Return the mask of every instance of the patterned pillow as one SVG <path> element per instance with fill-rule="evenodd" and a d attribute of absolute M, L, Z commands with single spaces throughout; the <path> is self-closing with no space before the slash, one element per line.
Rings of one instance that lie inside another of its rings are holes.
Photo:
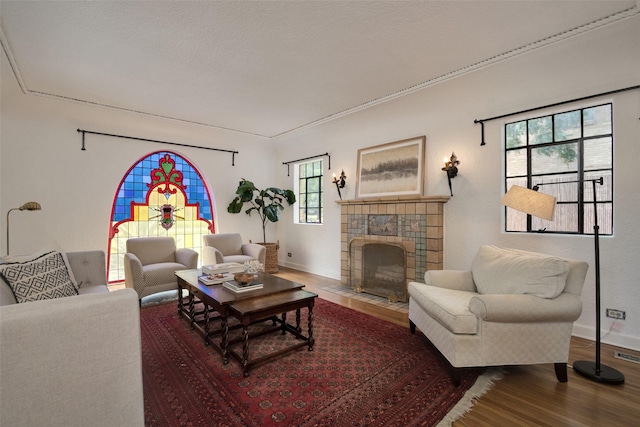
<path fill-rule="evenodd" d="M 61 253 L 53 251 L 43 255 L 30 261 L 0 264 L 0 274 L 10 287 L 18 303 L 77 295 L 78 291 L 73 284 Z"/>

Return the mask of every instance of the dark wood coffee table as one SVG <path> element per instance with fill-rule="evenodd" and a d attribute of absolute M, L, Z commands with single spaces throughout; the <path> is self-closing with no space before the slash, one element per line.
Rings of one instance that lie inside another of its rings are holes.
<path fill-rule="evenodd" d="M 312 351 L 314 345 L 313 330 L 313 308 L 316 294 L 302 290 L 304 285 L 265 273 L 258 273 L 258 280 L 265 285 L 260 289 L 240 294 L 233 293 L 220 285 L 206 285 L 198 281 L 201 270 L 182 270 L 176 272 L 179 298 L 178 305 L 178 314 L 182 317 L 187 316 L 192 328 L 201 333 L 207 345 L 211 345 L 221 353 L 224 364 L 228 363 L 230 354 L 242 364 L 244 376 L 247 376 L 251 367 L 293 350 L 306 346 Z M 302 341 L 287 348 L 253 360 L 249 360 L 249 337 L 280 331 L 284 334 L 290 332 Z M 242 327 L 243 355 L 229 350 L 229 316 L 235 317 L 241 323 L 236 327 Z M 271 318 L 275 325 L 253 336 L 249 332 L 249 326 L 253 323 L 263 321 Z M 303 336 L 300 326 L 300 308 L 308 308 L 308 336 Z M 295 327 L 286 323 L 286 312 L 296 310 L 296 323 Z M 220 328 L 212 329 L 212 321 L 220 319 Z M 203 306 L 202 310 L 196 310 L 196 297 Z M 186 302 L 182 294 L 183 288 L 189 292 Z M 221 335 L 220 343 L 215 342 L 212 338 Z M 202 319 L 198 320 L 202 314 Z"/>

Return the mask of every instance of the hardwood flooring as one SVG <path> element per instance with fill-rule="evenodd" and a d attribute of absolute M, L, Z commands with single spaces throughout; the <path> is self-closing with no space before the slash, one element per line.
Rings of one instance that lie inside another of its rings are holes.
<path fill-rule="evenodd" d="M 640 426 L 640 364 L 614 358 L 613 353 L 616 349 L 640 357 L 639 352 L 602 344 L 601 353 L 601 363 L 619 370 L 625 375 L 625 383 L 621 385 L 600 384 L 582 377 L 569 368 L 568 383 L 558 383 L 552 364 L 504 367 L 505 376 L 477 401 L 470 412 L 452 424 L 454 427 L 501 426 Z M 306 289 L 317 293 L 321 298 L 408 327 L 407 315 L 323 290 L 327 286 L 340 283 L 336 280 L 281 267 L 277 275 L 306 285 Z M 595 349 L 592 341 L 572 337 L 569 361 L 582 360 L 595 361 Z"/>

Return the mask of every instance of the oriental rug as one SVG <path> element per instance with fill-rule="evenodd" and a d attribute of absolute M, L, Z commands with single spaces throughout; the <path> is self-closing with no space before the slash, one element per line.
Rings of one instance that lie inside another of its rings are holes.
<path fill-rule="evenodd" d="M 411 334 L 408 329 L 317 298 L 315 307 L 313 329 L 316 344 L 311 352 L 305 347 L 253 368 L 247 378 L 243 377 L 240 364 L 233 358 L 224 366 L 220 354 L 205 344 L 201 336 L 191 328 L 186 320 L 178 316 L 175 302 L 141 308 L 142 356 L 146 426 L 227 426 L 231 427 L 308 426 L 436 426 L 474 384 L 482 372 L 478 369 L 464 371 L 460 388 L 452 386 L 448 364 L 421 333 Z M 289 344 L 295 337 L 276 333 L 250 340 L 250 358 Z M 306 310 L 302 310 L 302 325 L 306 334 Z M 488 385 L 474 394 L 481 395 Z M 256 323 L 251 329 L 263 327 Z"/>

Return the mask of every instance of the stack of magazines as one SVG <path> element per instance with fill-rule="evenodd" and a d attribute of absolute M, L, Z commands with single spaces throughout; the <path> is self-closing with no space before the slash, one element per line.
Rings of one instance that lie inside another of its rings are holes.
<path fill-rule="evenodd" d="M 223 283 L 223 287 L 235 293 L 240 293 L 245 292 L 252 291 L 263 288 L 263 284 L 255 282 L 244 283 L 238 282 L 234 280 L 230 280 Z"/>

